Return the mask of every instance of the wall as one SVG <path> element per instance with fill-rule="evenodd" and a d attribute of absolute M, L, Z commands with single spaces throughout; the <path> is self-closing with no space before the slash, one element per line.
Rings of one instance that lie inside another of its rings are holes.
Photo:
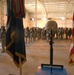
<path fill-rule="evenodd" d="M 72 15 L 74 14 L 70 13 L 68 14 L 67 12 L 66 16 L 64 15 L 66 14 L 58 13 L 51 13 L 47 16 L 50 18 L 51 18 L 51 19 L 56 21 L 58 25 L 58 27 L 65 27 L 63 28 L 68 27 L 70 27 L 68 28 L 72 27 Z M 37 14 L 37 20 L 38 18 L 37 22 L 37 26 L 41 28 L 43 28 L 47 22 L 48 20 L 47 21 L 41 20 L 42 19 L 40 18 L 45 16 L 42 14 Z M 35 26 L 35 21 L 30 20 L 30 24 L 31 26 Z M 35 14 L 30 14 L 30 18 L 34 18 L 35 16 Z M 63 20 L 60 18 L 62 17 L 66 17 L 67 19 Z"/>
<path fill-rule="evenodd" d="M 29 13 L 26 11 L 26 15 L 24 19 L 23 17 L 23 24 L 24 28 L 31 26 L 30 25 Z M 7 21 L 6 8 L 4 8 L 4 13 L 3 16 L 4 14 L 3 20 L 4 18 L 4 25 L 6 26 Z"/>
<path fill-rule="evenodd" d="M 72 29 L 72 20 L 53 20 L 57 22 L 59 28 L 60 27 L 65 27 L 63 28 L 68 27 L 70 28 L 71 27 Z M 47 22 L 48 21 L 38 20 L 37 21 L 37 27 L 44 28 L 42 27 L 46 27 L 45 26 Z M 30 21 L 30 26 L 33 26 L 31 27 L 35 26 L 35 21 Z"/>
<path fill-rule="evenodd" d="M 3 0 L 3 3 L 1 0 L 0 5 L 0 27 L 4 25 L 6 26 L 7 20 L 7 14 L 6 16 L 7 12 L 6 7 L 7 9 L 6 4 L 6 0 Z M 24 28 L 27 27 L 31 26 L 30 25 L 29 13 L 26 11 L 26 16 L 27 17 L 23 18 L 23 22 Z"/>
<path fill-rule="evenodd" d="M 23 22 L 24 28 L 29 27 L 29 28 L 34 27 L 35 27 L 35 21 L 30 20 L 29 14 L 30 13 L 26 12 L 26 16 L 23 20 Z M 65 27 L 63 28 L 68 27 L 70 27 L 68 28 L 72 27 L 72 20 L 55 20 L 57 23 L 59 28 L 60 27 Z M 45 24 L 47 23 L 47 21 L 41 20 L 37 20 L 37 27 L 43 28 L 44 26 L 45 28 Z M 4 13 L 4 25 L 6 25 L 7 17 Z"/>
<path fill-rule="evenodd" d="M 29 14 L 27 10 L 26 12 L 26 16 L 27 17 L 23 18 L 23 22 L 24 28 L 28 27 L 32 28 L 30 27 L 35 27 L 36 25 L 35 26 L 35 21 L 33 19 L 33 21 L 29 19 L 36 16 L 34 15 L 36 14 Z M 63 20 L 59 19 L 55 19 L 55 20 L 58 24 L 58 27 L 72 27 L 72 20 L 71 19 Z M 0 12 L 0 26 L 1 28 L 1 25 L 6 25 L 7 20 L 6 11 L 6 4 L 3 5 L 4 9 L 3 8 L 4 12 L 5 13 L 2 13 Z M 43 19 L 42 21 L 40 17 L 44 17 L 44 15 L 42 14 L 38 14 L 37 17 L 38 18 L 37 23 L 37 27 L 43 28 L 44 26 L 45 28 L 45 24 L 48 22 L 44 20 Z M 57 13 L 51 13 L 47 16 L 50 17 L 54 18 L 57 17 L 63 17 L 64 15 L 65 14 Z M 67 13 L 67 17 L 71 18 L 72 16 L 71 17 L 72 13 L 68 14 Z M 1 7 L 0 8 L 2 7 L 2 6 L 1 2 L 0 5 Z M 3 9 L 0 9 L 0 10 L 1 11 Z M 3 18 L 2 16 L 1 18 L 2 15 L 3 14 Z M 2 21 L 1 19 L 2 18 Z"/>
<path fill-rule="evenodd" d="M 30 19 L 29 14 L 26 10 L 26 15 L 24 19 L 23 17 L 23 22 L 24 28 L 31 26 L 30 25 Z"/>

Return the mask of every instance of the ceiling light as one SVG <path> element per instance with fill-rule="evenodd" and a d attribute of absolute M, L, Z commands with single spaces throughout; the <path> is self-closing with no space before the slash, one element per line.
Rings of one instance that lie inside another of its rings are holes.
<path fill-rule="evenodd" d="M 31 19 L 34 20 L 34 18 Z"/>
<path fill-rule="evenodd" d="M 61 20 L 65 20 L 65 17 L 61 17 L 60 16 Z"/>
<path fill-rule="evenodd" d="M 30 18 L 30 20 L 34 20 L 34 18 Z"/>
<path fill-rule="evenodd" d="M 46 18 L 42 18 L 42 20 L 46 20 Z"/>

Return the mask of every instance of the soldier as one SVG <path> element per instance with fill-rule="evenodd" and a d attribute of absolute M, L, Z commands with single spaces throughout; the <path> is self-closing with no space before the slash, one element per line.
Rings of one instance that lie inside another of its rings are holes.
<path fill-rule="evenodd" d="M 37 29 L 36 28 L 32 29 L 34 30 L 33 39 L 35 41 L 37 37 Z"/>
<path fill-rule="evenodd" d="M 44 29 L 46 28 L 43 28 L 41 32 L 41 36 L 42 40 L 45 40 L 46 36 L 45 34 L 46 34 L 45 30 Z"/>
<path fill-rule="evenodd" d="M 66 39 L 68 39 L 68 28 L 65 28 L 65 31 Z"/>
<path fill-rule="evenodd" d="M 61 28 L 59 27 L 57 31 L 58 37 L 59 39 L 61 35 Z"/>
<path fill-rule="evenodd" d="M 50 35 L 50 30 L 47 29 L 46 32 L 46 40 L 48 43 Z"/>
<path fill-rule="evenodd" d="M 38 28 L 38 41 L 41 37 L 41 30 L 42 29 Z"/>
<path fill-rule="evenodd" d="M 1 53 L 5 52 L 6 40 L 6 33 L 5 26 L 2 26 L 1 29 L 1 38 L 2 48 L 2 52 Z"/>
<path fill-rule="evenodd" d="M 33 39 L 33 28 L 30 28 L 30 40 L 32 43 Z"/>
<path fill-rule="evenodd" d="M 30 31 L 28 26 L 25 30 L 25 31 L 26 43 L 30 42 Z"/>
<path fill-rule="evenodd" d="M 65 28 L 61 27 L 61 39 L 63 39 L 64 35 L 64 29 Z"/>
<path fill-rule="evenodd" d="M 71 38 L 72 30 L 70 27 L 68 30 L 68 38 L 70 39 Z"/>

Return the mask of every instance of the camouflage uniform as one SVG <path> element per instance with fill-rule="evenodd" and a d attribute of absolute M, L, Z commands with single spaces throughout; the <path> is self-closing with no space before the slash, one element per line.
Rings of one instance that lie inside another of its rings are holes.
<path fill-rule="evenodd" d="M 46 37 L 45 33 L 46 35 L 44 28 L 43 28 L 41 32 L 41 37 L 44 41 Z"/>
<path fill-rule="evenodd" d="M 46 30 L 46 41 L 49 41 L 50 34 L 50 30 Z"/>
<path fill-rule="evenodd" d="M 6 40 L 6 34 L 5 27 L 2 27 L 1 30 L 2 30 L 1 34 L 1 38 L 2 48 L 2 53 L 5 52 Z"/>
<path fill-rule="evenodd" d="M 28 26 L 25 30 L 25 33 L 26 43 L 30 42 L 30 31 Z"/>
<path fill-rule="evenodd" d="M 30 28 L 30 40 L 32 43 L 33 39 L 33 28 Z"/>
<path fill-rule="evenodd" d="M 68 28 L 65 28 L 66 39 L 68 39 Z"/>
<path fill-rule="evenodd" d="M 37 37 L 37 30 L 38 29 L 34 28 L 33 40 L 35 41 Z"/>

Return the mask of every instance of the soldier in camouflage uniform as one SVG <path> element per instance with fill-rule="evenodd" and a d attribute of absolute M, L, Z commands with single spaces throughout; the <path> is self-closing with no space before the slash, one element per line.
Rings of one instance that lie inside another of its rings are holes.
<path fill-rule="evenodd" d="M 66 26 L 65 31 L 66 39 L 68 39 L 68 28 Z"/>
<path fill-rule="evenodd" d="M 25 33 L 26 43 L 30 42 L 30 31 L 28 26 L 25 30 Z"/>
<path fill-rule="evenodd" d="M 43 28 L 41 32 L 41 36 L 42 40 L 45 40 L 46 36 L 45 28 Z"/>
<path fill-rule="evenodd" d="M 39 27 L 37 32 L 38 34 L 38 41 L 41 37 L 41 29 Z"/>
<path fill-rule="evenodd" d="M 35 41 L 37 37 L 37 29 L 35 28 L 33 28 L 34 32 L 33 37 L 34 42 Z"/>
<path fill-rule="evenodd" d="M 64 35 L 64 29 L 65 28 L 61 27 L 61 39 L 63 39 Z"/>
<path fill-rule="evenodd" d="M 71 38 L 72 30 L 71 28 L 68 28 L 68 39 L 70 39 Z"/>
<path fill-rule="evenodd" d="M 33 28 L 30 28 L 30 40 L 32 43 L 33 39 L 33 35 L 34 31 L 33 33 Z"/>
<path fill-rule="evenodd" d="M 2 26 L 1 29 L 1 38 L 2 48 L 2 52 L 1 53 L 5 52 L 6 48 L 5 50 L 6 42 L 6 33 L 5 26 Z"/>
<path fill-rule="evenodd" d="M 46 32 L 46 40 L 48 43 L 50 35 L 50 30 L 47 29 Z"/>

